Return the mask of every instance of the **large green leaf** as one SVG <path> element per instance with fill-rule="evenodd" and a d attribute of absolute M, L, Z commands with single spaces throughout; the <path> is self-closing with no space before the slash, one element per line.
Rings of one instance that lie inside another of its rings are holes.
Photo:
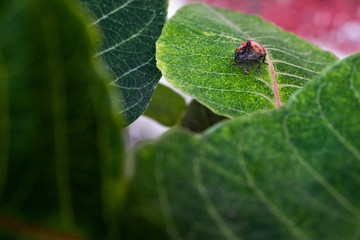
<path fill-rule="evenodd" d="M 314 77 L 326 66 L 337 59 L 334 55 L 321 49 L 290 33 L 285 32 L 271 23 L 265 21 L 259 17 L 208 6 L 200 3 L 194 3 L 186 6 L 181 9 L 166 23 L 162 34 L 157 43 L 157 65 L 165 77 L 172 85 L 201 102 L 215 112 L 229 117 L 233 117 L 261 109 L 271 109 L 282 105 L 287 102 L 292 93 Z M 256 40 L 263 44 L 268 54 L 266 60 L 270 66 L 262 65 L 262 74 L 258 74 L 254 68 L 248 75 L 239 67 L 233 66 L 235 49 L 244 41 L 251 39 Z"/>
<path fill-rule="evenodd" d="M 119 112 L 125 116 L 125 124 L 128 125 L 137 119 L 146 109 L 152 96 L 161 75 L 160 71 L 156 68 L 155 51 L 155 43 L 160 34 L 166 19 L 168 0 L 122 0 L 118 1 L 108 0 L 79 0 L 93 18 L 92 25 L 96 25 L 101 32 L 102 37 L 101 44 L 98 48 L 95 56 L 104 59 L 107 65 L 107 69 L 112 73 L 112 79 L 111 83 L 117 87 L 119 94 L 117 100 L 120 104 Z"/>
<path fill-rule="evenodd" d="M 157 209 L 171 239 L 299 239 L 323 239 L 332 240 L 359 239 L 360 205 L 359 178 L 360 164 L 360 53 L 335 64 L 296 93 L 283 108 L 228 121 L 209 130 L 200 138 L 182 131 L 168 133 L 155 143 L 148 144 L 136 152 L 138 166 L 135 185 L 138 192 L 147 193 L 148 202 L 154 203 L 151 209 Z M 151 219 L 151 215 L 147 214 L 147 219 Z"/>
<path fill-rule="evenodd" d="M 120 132 L 120 120 L 111 103 L 108 82 L 96 71 L 93 57 L 94 35 L 89 29 L 89 25 L 79 13 L 79 9 L 66 1 L 48 0 L 3 0 L 0 4 L 0 127 L 0 239 L 81 239 L 85 237 L 92 239 L 115 239 L 120 229 L 120 218 L 123 196 L 126 182 L 122 175 L 122 148 Z"/>

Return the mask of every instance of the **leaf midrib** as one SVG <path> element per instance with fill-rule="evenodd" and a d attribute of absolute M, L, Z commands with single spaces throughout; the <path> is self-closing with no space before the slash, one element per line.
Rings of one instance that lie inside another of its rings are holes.
<path fill-rule="evenodd" d="M 279 108 L 282 106 L 280 98 L 279 91 L 277 83 L 276 78 L 274 67 L 270 56 L 268 52 L 266 58 L 268 62 L 269 74 L 272 84 L 271 89 L 273 90 L 274 94 L 275 105 L 272 101 L 271 101 L 275 106 L 275 107 Z M 231 19 L 225 18 L 227 17 L 221 14 L 213 8 L 210 7 L 209 9 L 214 12 L 218 16 L 222 19 L 224 19 L 231 27 L 235 27 L 233 28 L 244 36 L 248 38 L 248 40 L 252 39 L 256 40 L 255 39 L 250 37 L 247 33 L 243 31 L 234 23 L 233 23 Z"/>
<path fill-rule="evenodd" d="M 267 53 L 267 57 L 266 58 L 268 62 L 269 70 L 270 70 L 269 73 L 270 78 L 272 81 L 272 89 L 274 93 L 275 101 L 276 102 L 275 105 L 278 109 L 279 108 L 282 106 L 279 94 L 279 91 L 276 79 L 275 71 L 274 68 L 273 63 L 270 57 L 269 53 Z"/>

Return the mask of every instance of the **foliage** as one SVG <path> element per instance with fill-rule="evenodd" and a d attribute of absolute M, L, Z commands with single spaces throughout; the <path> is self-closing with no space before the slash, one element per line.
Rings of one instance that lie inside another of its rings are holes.
<path fill-rule="evenodd" d="M 166 19 L 167 8 L 168 0 L 123 0 L 119 1 L 105 0 L 78 0 L 91 18 L 92 19 L 91 26 L 96 26 L 100 32 L 101 40 L 96 52 L 95 56 L 104 60 L 106 65 L 101 67 L 111 72 L 111 84 L 115 86 L 118 90 L 118 96 L 116 100 L 119 104 L 119 108 L 118 112 L 123 115 L 123 120 L 126 125 L 130 124 L 138 118 L 147 108 L 161 75 L 160 71 L 156 68 L 155 51 L 155 43 L 160 34 Z"/>
<path fill-rule="evenodd" d="M 192 96 L 215 112 L 232 118 L 244 114 L 263 109 L 271 109 L 286 103 L 291 94 L 313 78 L 325 67 L 337 58 L 330 53 L 323 51 L 317 47 L 290 33 L 285 32 L 271 23 L 264 21 L 259 17 L 207 6 L 199 3 L 186 5 L 171 19 L 167 23 L 160 38 L 157 43 L 157 64 L 165 77 L 173 86 Z M 244 73 L 242 69 L 232 65 L 234 61 L 234 51 L 240 44 L 249 39 L 254 39 L 263 44 L 267 52 L 267 60 L 269 67 L 262 67 L 262 74 L 257 74 L 255 66 L 250 74 Z"/>
<path fill-rule="evenodd" d="M 73 2 L 49 0 L 5 0 L 0 3 L 0 174 L 0 239 L 207 239 L 359 239 L 358 227 L 360 212 L 358 188 L 359 184 L 360 128 L 358 123 L 360 96 L 360 53 L 338 62 L 335 56 L 257 17 L 196 3 L 184 7 L 162 27 L 166 17 L 167 1 L 115 1 L 80 0 L 82 9 Z M 176 126 L 158 139 L 142 144 L 125 154 L 120 130 L 144 113 L 166 126 Z M 268 54 L 260 75 L 254 70 L 247 74 L 233 64 L 233 52 L 243 40 L 254 39 L 263 44 Z M 196 98 L 187 107 L 182 97 L 160 84 L 152 96 L 161 74 L 155 67 L 155 43 L 162 29 L 162 33 L 156 44 L 157 65 L 166 79 L 179 90 Z"/>
<path fill-rule="evenodd" d="M 156 206 L 148 208 L 158 209 L 167 228 L 171 239 L 186 239 L 189 235 L 196 239 L 357 239 L 360 210 L 358 188 L 360 179 L 358 175 L 360 168 L 360 143 L 359 139 L 360 127 L 358 123 L 360 98 L 360 54 L 356 54 L 333 65 L 291 97 L 290 101 L 281 109 L 255 114 L 219 124 L 199 138 L 183 130 L 173 130 L 155 142 L 146 144 L 137 150 L 136 157 L 138 166 L 134 184 L 139 192 L 148 189 L 147 196 L 143 196 Z"/>
<path fill-rule="evenodd" d="M 120 119 L 114 112 L 114 107 L 111 103 L 110 92 L 108 84 L 103 75 L 96 70 L 93 55 L 94 37 L 85 20 L 73 4 L 63 1 L 36 0 L 38 1 L 13 0 L 1 2 L 0 65 L 1 73 L 0 104 L 1 108 L 0 139 L 0 207 L 0 239 L 14 239 L 13 234 L 30 236 L 36 239 L 58 239 L 88 237 L 94 239 L 116 237 L 121 218 L 122 204 L 126 181 L 123 176 L 123 152 L 120 133 Z"/>
<path fill-rule="evenodd" d="M 144 114 L 149 117 L 155 119 L 160 123 L 166 126 L 173 126 L 177 124 L 180 120 L 182 114 L 186 107 L 185 100 L 179 95 L 175 92 L 169 88 L 161 84 L 160 83 L 157 87 L 151 100 L 151 102 Z"/>

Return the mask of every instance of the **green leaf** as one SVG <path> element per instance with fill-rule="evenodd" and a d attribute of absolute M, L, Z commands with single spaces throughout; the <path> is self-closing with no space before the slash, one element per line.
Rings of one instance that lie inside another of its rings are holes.
<path fill-rule="evenodd" d="M 360 109 L 360 52 L 336 63 L 296 93 L 283 108 L 263 113 L 259 113 L 223 123 L 209 130 L 200 138 L 182 131 L 169 132 L 158 141 L 143 147 L 136 152 L 138 166 L 135 185 L 138 191 L 147 192 L 147 201 L 153 203 L 152 209 L 158 209 L 171 239 L 287 239 L 325 239 L 332 240 L 359 239 L 360 201 L 360 194 L 358 190 L 360 185 L 360 127 L 359 123 Z"/>
<path fill-rule="evenodd" d="M 184 98 L 169 88 L 163 85 L 159 84 L 156 89 L 152 98 L 149 106 L 144 114 L 149 117 L 153 119 L 166 126 L 173 126 L 179 122 L 184 111 L 186 107 Z"/>
<path fill-rule="evenodd" d="M 157 65 L 168 82 L 185 93 L 193 97 L 216 113 L 232 118 L 261 109 L 272 109 L 280 106 L 287 102 L 291 94 L 313 78 L 325 67 L 337 59 L 334 55 L 321 49 L 290 33 L 284 31 L 273 24 L 265 21 L 260 17 L 208 6 L 200 3 L 195 3 L 182 7 L 165 25 L 162 34 L 157 42 Z M 233 66 L 235 49 L 244 41 L 250 39 L 255 40 L 261 43 L 266 48 L 268 66 L 262 65 L 262 74 L 258 74 L 254 67 L 248 75 L 239 67 Z"/>
<path fill-rule="evenodd" d="M 0 108 L 0 239 L 7 239 L 90 239 L 115 239 L 120 229 L 121 214 L 127 181 L 122 174 L 123 169 L 122 156 L 123 152 L 120 131 L 120 120 L 111 103 L 108 81 L 96 70 L 93 57 L 94 35 L 90 30 L 88 22 L 79 14 L 79 9 L 68 1 L 44 0 L 7 0 L 0 3 L 1 14 L 0 19 Z"/>
<path fill-rule="evenodd" d="M 168 0 L 155 0 L 151 1 L 137 0 L 123 0 L 119 1 L 105 0 L 78 0 L 93 18 L 92 26 L 96 25 L 102 34 L 101 43 L 97 50 L 96 57 L 101 58 L 106 62 L 107 68 L 112 73 L 112 79 L 111 84 L 117 87 L 119 94 L 116 101 L 120 103 L 120 107 L 119 112 L 124 115 L 126 125 L 130 124 L 138 118 L 146 109 L 152 96 L 161 75 L 160 71 L 156 68 L 155 51 L 155 43 L 160 35 L 167 16 Z"/>
<path fill-rule="evenodd" d="M 201 132 L 205 130 L 215 124 L 227 118 L 214 113 L 209 109 L 195 100 L 193 100 L 189 105 L 182 119 L 181 120 L 181 124 L 179 125 L 190 130 L 194 132 Z"/>

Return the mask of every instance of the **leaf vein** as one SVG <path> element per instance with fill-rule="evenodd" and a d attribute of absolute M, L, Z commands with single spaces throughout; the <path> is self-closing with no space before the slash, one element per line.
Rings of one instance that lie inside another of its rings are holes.
<path fill-rule="evenodd" d="M 195 98 L 201 102 L 210 103 L 216 106 L 222 107 L 223 108 L 227 110 L 227 112 L 228 114 L 230 110 L 235 111 L 240 113 L 249 114 L 249 113 L 239 109 L 235 108 L 220 104 L 218 102 L 214 102 L 210 100 L 203 98 L 197 97 L 199 98 Z M 233 118 L 231 116 L 231 115 L 227 117 Z"/>
<path fill-rule="evenodd" d="M 162 166 L 161 167 L 162 160 L 160 163 L 160 159 L 167 159 L 163 157 L 160 157 L 155 159 L 155 175 L 157 183 L 157 188 L 159 200 L 160 207 L 162 211 L 163 215 L 166 220 L 165 221 L 166 228 L 171 238 L 177 240 L 181 240 L 183 239 L 177 229 L 174 220 L 172 216 L 172 211 L 167 192 L 165 184 L 165 179 L 164 170 Z"/>
<path fill-rule="evenodd" d="M 235 240 L 239 238 L 234 234 L 234 233 L 226 224 L 219 214 L 216 208 L 212 202 L 202 181 L 202 177 L 200 167 L 200 161 L 198 157 L 195 157 L 193 163 L 193 171 L 195 178 L 195 183 L 198 191 L 202 199 L 205 204 L 205 207 L 213 220 L 216 224 L 218 228 L 226 238 L 226 239 L 231 240 Z"/>
<path fill-rule="evenodd" d="M 153 57 L 148 60 L 149 61 L 144 62 L 141 64 L 124 73 L 120 76 L 115 79 L 112 83 L 113 84 L 114 84 L 119 81 L 119 80 L 132 72 L 133 72 L 144 66 L 148 64 L 152 61 L 154 60 L 155 56 L 153 56 Z M 149 85 L 148 83 L 147 85 Z"/>
<path fill-rule="evenodd" d="M 273 60 L 273 62 L 286 64 L 287 65 L 291 66 L 307 71 L 314 73 L 319 74 L 319 72 L 303 67 L 302 67 L 298 65 L 293 64 L 285 61 L 279 60 Z"/>
<path fill-rule="evenodd" d="M 358 209 L 351 203 L 329 183 L 326 179 L 322 177 L 320 173 L 313 168 L 302 156 L 298 150 L 290 139 L 289 131 L 287 126 L 288 118 L 290 116 L 285 116 L 283 120 L 283 129 L 286 141 L 292 150 L 297 160 L 319 184 L 323 186 L 335 200 L 353 215 L 358 219 L 359 219 L 360 213 L 359 209 Z"/>
<path fill-rule="evenodd" d="M 274 72 L 279 75 L 283 75 L 292 77 L 302 79 L 308 81 L 312 81 L 310 79 L 296 75 L 288 73 L 282 72 Z"/>
<path fill-rule="evenodd" d="M 349 87 L 353 93 L 358 102 L 359 104 L 360 102 L 360 95 L 359 91 L 355 89 L 354 84 L 354 77 L 356 70 L 356 66 L 354 65 L 352 70 L 351 77 L 349 77 L 349 81 L 350 87 Z"/>
<path fill-rule="evenodd" d="M 224 16 L 226 15 L 221 14 L 213 8 L 209 8 L 212 12 L 216 13 L 216 15 L 226 23 L 229 23 L 227 24 L 238 32 L 242 34 L 249 39 L 250 39 L 250 36 L 234 23 L 229 19 Z"/>
<path fill-rule="evenodd" d="M 247 167 L 246 164 L 240 145 L 236 148 L 238 148 L 239 156 L 239 164 L 242 171 L 250 187 L 263 204 L 273 213 L 276 218 L 288 228 L 291 233 L 299 239 L 308 239 L 308 238 L 301 230 L 297 228 L 295 223 L 290 219 L 273 203 L 257 185 L 255 181 Z"/>
<path fill-rule="evenodd" d="M 102 15 L 102 16 L 92 23 L 90 24 L 93 25 L 94 25 L 107 18 L 113 14 L 114 14 L 123 8 L 124 8 L 128 5 L 134 1 L 132 0 L 128 0 L 128 1 L 116 8 L 108 13 Z"/>
<path fill-rule="evenodd" d="M 257 92 L 250 91 L 246 90 L 242 90 L 226 89 L 222 89 L 206 87 L 189 84 L 189 85 L 193 86 L 197 88 L 204 89 L 210 91 L 227 92 L 243 93 L 247 93 L 254 94 L 260 96 L 264 98 L 270 102 L 274 105 L 276 105 L 276 104 L 272 99 L 265 95 L 261 93 Z"/>
<path fill-rule="evenodd" d="M 304 57 L 297 56 L 292 53 L 289 52 L 289 50 L 283 50 L 277 47 L 278 48 L 266 48 L 266 50 L 275 51 L 276 51 L 286 54 L 290 56 L 301 60 L 302 61 L 309 63 L 323 65 L 327 65 L 332 63 L 330 62 L 321 62 L 308 60 L 303 58 Z"/>
<path fill-rule="evenodd" d="M 325 125 L 336 138 L 347 148 L 349 152 L 351 152 L 356 159 L 360 161 L 360 153 L 357 149 L 356 147 L 355 147 L 343 137 L 340 133 L 331 123 L 325 115 L 323 111 L 320 99 L 321 93 L 322 95 L 322 90 L 325 85 L 324 83 L 318 90 L 317 92 L 316 103 L 317 104 L 320 116 Z"/>
<path fill-rule="evenodd" d="M 115 49 L 125 43 L 141 35 L 142 32 L 153 22 L 156 17 L 156 15 L 154 11 L 153 14 L 150 20 L 145 24 L 143 28 L 142 28 L 136 33 L 132 35 L 128 38 L 114 45 L 103 50 L 95 55 L 95 57 L 102 55 L 110 51 Z"/>

